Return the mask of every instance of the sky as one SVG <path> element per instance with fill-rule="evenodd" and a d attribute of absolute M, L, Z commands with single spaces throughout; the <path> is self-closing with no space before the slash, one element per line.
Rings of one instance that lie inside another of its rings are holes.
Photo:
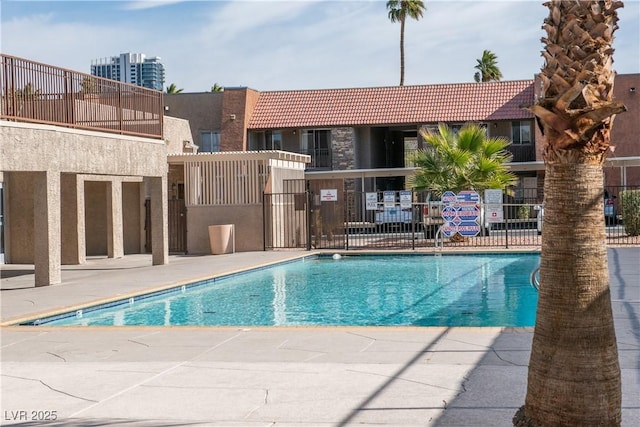
<path fill-rule="evenodd" d="M 208 92 L 215 83 L 227 87 L 248 87 L 261 91 L 365 87 L 398 85 L 400 77 L 400 25 L 388 19 L 385 0 L 291 0 L 113 1 L 56 1 L 0 0 L 0 49 L 2 53 L 87 73 L 92 61 L 129 52 L 160 58 L 165 68 L 165 87 L 173 83 L 185 92 Z M 549 12 L 541 0 L 425 0 L 426 10 L 420 21 L 407 20 L 405 34 L 405 85 L 473 82 L 474 68 L 485 49 L 496 53 L 503 80 L 531 79 L 543 66 L 541 37 L 545 35 L 541 27 Z M 621 74 L 640 73 L 640 0 L 626 0 L 624 8 L 618 10 L 620 27 L 615 34 L 614 69 Z"/>

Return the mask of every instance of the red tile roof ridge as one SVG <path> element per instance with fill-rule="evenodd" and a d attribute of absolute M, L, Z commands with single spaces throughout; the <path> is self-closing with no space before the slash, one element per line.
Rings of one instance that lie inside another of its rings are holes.
<path fill-rule="evenodd" d="M 445 83 L 423 84 L 405 85 L 401 86 L 397 85 L 379 86 L 351 87 L 347 87 L 304 89 L 288 89 L 278 90 L 260 91 L 259 95 L 266 94 L 307 93 L 328 92 L 351 91 L 375 91 L 387 89 L 398 90 L 403 90 L 419 88 L 453 87 L 469 86 L 498 85 L 523 83 L 530 84 L 534 83 L 534 79 L 520 79 L 518 80 L 507 80 L 484 82 L 467 82 Z"/>
<path fill-rule="evenodd" d="M 254 129 L 268 129 L 308 127 L 372 126 L 402 124 L 420 124 L 442 122 L 450 122 L 511 120 L 533 118 L 532 113 L 523 109 L 521 105 L 532 105 L 535 99 L 534 79 L 512 81 L 456 83 L 429 85 L 397 86 L 333 89 L 298 90 L 261 92 L 247 128 Z"/>

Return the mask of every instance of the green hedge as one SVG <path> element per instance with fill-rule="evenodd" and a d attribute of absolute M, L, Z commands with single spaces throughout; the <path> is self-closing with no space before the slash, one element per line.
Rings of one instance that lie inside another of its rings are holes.
<path fill-rule="evenodd" d="M 620 192 L 622 213 L 622 217 L 626 232 L 629 236 L 636 236 L 640 235 L 640 190 L 626 190 Z"/>

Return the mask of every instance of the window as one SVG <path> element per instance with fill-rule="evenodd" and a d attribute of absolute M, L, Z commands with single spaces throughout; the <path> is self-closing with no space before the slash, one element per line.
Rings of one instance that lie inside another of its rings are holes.
<path fill-rule="evenodd" d="M 301 153 L 306 154 L 311 156 L 310 168 L 331 168 L 331 151 L 330 147 L 331 141 L 331 130 L 320 130 L 314 129 L 312 130 L 303 130 L 301 137 Z"/>
<path fill-rule="evenodd" d="M 417 137 L 404 137 L 404 146 L 405 162 L 404 167 L 413 167 L 416 165 L 408 159 L 412 156 L 412 155 L 418 151 L 418 142 Z"/>
<path fill-rule="evenodd" d="M 251 150 L 282 150 L 282 136 L 281 131 L 267 131 L 263 132 L 249 132 L 249 146 Z"/>
<path fill-rule="evenodd" d="M 280 131 L 265 131 L 265 150 L 282 150 L 282 136 Z"/>
<path fill-rule="evenodd" d="M 512 143 L 521 145 L 524 144 L 531 144 L 531 125 L 529 122 L 521 121 L 512 121 Z"/>
<path fill-rule="evenodd" d="M 200 136 L 199 152 L 220 152 L 220 131 L 201 131 Z"/>

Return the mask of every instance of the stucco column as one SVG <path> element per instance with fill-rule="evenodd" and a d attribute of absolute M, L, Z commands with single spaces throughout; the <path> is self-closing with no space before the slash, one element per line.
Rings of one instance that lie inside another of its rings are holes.
<path fill-rule="evenodd" d="M 86 263 L 86 225 L 85 220 L 86 216 L 85 199 L 85 183 L 84 179 L 78 177 L 75 182 L 76 188 L 76 197 L 77 203 L 76 210 L 77 226 L 76 230 L 77 248 L 77 263 L 82 264 Z"/>
<path fill-rule="evenodd" d="M 86 260 L 85 222 L 84 181 L 76 174 L 65 174 L 61 174 L 61 193 L 62 197 L 61 210 L 62 220 L 61 224 L 62 228 L 62 265 L 68 265 L 83 264 Z"/>
<path fill-rule="evenodd" d="M 168 264 L 168 214 L 167 199 L 168 195 L 167 190 L 167 176 L 161 177 L 153 177 L 148 179 L 150 186 L 151 201 L 152 259 L 152 265 L 158 265 Z"/>
<path fill-rule="evenodd" d="M 122 182 L 117 179 L 108 182 L 107 189 L 107 252 L 109 258 L 120 258 L 124 256 L 123 229 L 122 196 Z"/>
<path fill-rule="evenodd" d="M 35 287 L 61 283 L 61 213 L 60 202 L 61 198 L 60 183 L 60 172 L 34 172 L 34 251 Z"/>

